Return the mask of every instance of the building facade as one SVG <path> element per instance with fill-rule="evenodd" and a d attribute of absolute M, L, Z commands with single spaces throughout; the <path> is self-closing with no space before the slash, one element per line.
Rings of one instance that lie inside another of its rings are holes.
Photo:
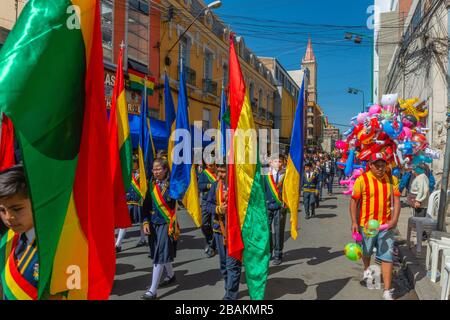
<path fill-rule="evenodd" d="M 399 97 L 410 98 L 419 98 L 420 102 L 424 102 L 428 108 L 428 116 L 421 120 L 426 128 L 431 129 L 426 133 L 431 148 L 439 150 L 443 155 L 447 138 L 446 133 L 446 126 L 449 103 L 448 73 L 449 53 L 448 41 L 449 37 L 449 1 L 425 0 L 404 1 L 400 0 L 397 10 L 398 16 L 397 25 L 400 25 L 400 40 L 389 60 L 388 66 L 385 74 L 379 76 L 384 88 L 383 93 L 399 93 Z M 433 173 L 438 176 L 442 174 L 443 166 L 443 156 L 438 160 L 433 161 Z"/>
<path fill-rule="evenodd" d="M 159 76 L 159 82 L 163 84 L 165 71 L 168 73 L 176 106 L 178 88 L 179 70 L 182 62 L 185 71 L 189 101 L 189 114 L 191 122 L 197 121 L 202 123 L 202 130 L 217 128 L 222 88 L 226 89 L 228 82 L 228 60 L 230 31 L 220 18 L 208 10 L 204 10 L 206 4 L 198 0 L 163 0 L 161 4 L 169 14 L 163 15 L 160 22 L 160 58 L 159 63 L 161 72 Z M 271 73 L 245 44 L 244 38 L 239 36 L 235 38 L 236 49 L 239 56 L 253 111 L 254 118 L 257 128 L 269 129 L 273 128 L 274 97 L 276 89 Z M 162 120 L 164 117 L 164 104 L 162 90 L 159 90 L 159 104 Z M 200 17 L 184 35 L 182 34 L 199 13 Z"/>
<path fill-rule="evenodd" d="M 279 129 L 280 152 L 286 154 L 288 153 L 290 145 L 292 132 L 293 122 L 296 110 L 300 88 L 298 84 L 284 68 L 276 58 L 262 57 L 258 57 L 262 62 L 270 71 L 274 79 L 277 90 L 275 93 L 274 106 L 274 129 Z M 300 83 L 303 76 L 297 73 Z"/>

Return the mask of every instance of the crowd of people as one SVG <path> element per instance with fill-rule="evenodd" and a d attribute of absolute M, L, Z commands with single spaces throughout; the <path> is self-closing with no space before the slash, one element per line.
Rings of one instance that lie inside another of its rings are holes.
<path fill-rule="evenodd" d="M 158 289 L 177 282 L 172 264 L 176 256 L 177 246 L 180 230 L 176 214 L 177 202 L 169 196 L 170 180 L 170 170 L 166 152 L 160 152 L 153 163 L 147 194 L 143 198 L 136 186 L 139 182 L 139 166 L 137 156 L 133 161 L 133 182 L 127 193 L 127 203 L 132 223 L 139 225 L 140 234 L 136 247 L 149 246 L 149 256 L 153 262 L 152 281 L 141 299 L 149 300 L 158 299 Z M 351 200 L 350 213 L 353 232 L 365 233 L 361 230 L 369 219 L 380 219 L 384 223 L 391 223 L 395 228 L 400 210 L 399 201 L 400 191 L 407 190 L 409 202 L 414 209 L 417 216 L 425 216 L 428 196 L 434 187 L 434 179 L 431 172 L 425 164 L 404 172 L 401 177 L 395 177 L 390 173 L 385 159 L 376 158 L 369 162 L 366 172 L 356 180 Z M 218 267 L 225 283 L 225 293 L 223 299 L 230 300 L 237 299 L 242 266 L 240 261 L 228 256 L 226 242 L 227 182 L 227 165 L 215 163 L 199 166 L 197 171 L 202 213 L 202 223 L 201 230 L 205 240 L 205 254 L 209 259 L 218 256 Z M 36 247 L 30 200 L 27 193 L 26 182 L 22 166 L 18 165 L 0 174 L 0 199 L 1 233 L 5 233 L 8 228 L 21 235 L 18 239 L 18 246 L 24 249 Z M 286 168 L 286 158 L 282 155 L 272 155 L 269 161 L 269 165 L 263 177 L 270 234 L 270 250 L 272 265 L 279 265 L 283 262 L 284 234 L 288 211 L 282 199 L 282 193 Z M 313 218 L 325 191 L 329 195 L 333 195 L 333 184 L 336 177 L 338 183 L 346 178 L 341 164 L 337 163 L 335 155 L 324 153 L 311 153 L 304 156 L 304 166 L 301 181 L 301 192 L 306 220 Z M 368 268 L 373 248 L 377 247 L 377 258 L 382 261 L 382 269 L 385 286 L 384 298 L 388 299 L 392 298 L 392 290 L 390 286 L 392 271 L 392 256 L 393 234 L 391 229 L 375 237 L 363 239 L 364 261 L 364 279 L 368 274 Z M 119 229 L 117 235 L 116 252 L 120 252 L 127 229 Z M 36 284 L 35 269 L 29 268 L 24 271 L 24 277 L 31 284 Z M 23 207 L 27 214 L 20 217 L 11 207 L 17 206 L 17 201 Z M 16 250 L 17 260 L 21 258 L 22 250 Z"/>

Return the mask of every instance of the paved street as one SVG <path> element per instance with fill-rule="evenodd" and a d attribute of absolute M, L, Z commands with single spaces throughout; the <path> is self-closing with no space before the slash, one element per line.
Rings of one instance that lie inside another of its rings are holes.
<path fill-rule="evenodd" d="M 382 290 L 369 290 L 360 284 L 362 273 L 361 263 L 347 260 L 343 253 L 344 245 L 351 241 L 348 208 L 348 197 L 341 195 L 342 188 L 336 188 L 334 196 L 325 197 L 314 219 L 305 220 L 301 213 L 299 220 L 300 229 L 297 241 L 290 239 L 288 225 L 286 232 L 285 253 L 283 263 L 278 266 L 270 266 L 270 272 L 267 284 L 266 299 L 318 299 L 322 300 L 337 299 L 381 299 Z M 179 216 L 182 232 L 174 265 L 177 281 L 173 286 L 158 290 L 158 294 L 161 299 L 185 300 L 196 299 L 201 300 L 220 299 L 224 296 L 223 282 L 218 267 L 219 257 L 207 258 L 203 253 L 204 241 L 200 230 L 196 229 L 188 216 L 184 212 Z M 135 226 L 124 241 L 122 252 L 118 254 L 116 282 L 110 299 L 139 299 L 151 281 L 151 261 L 147 255 L 147 247 L 134 248 L 137 241 L 138 231 Z M 394 278 L 394 285 L 397 290 L 396 296 L 400 299 L 417 299 L 414 291 L 410 290 L 401 270 Z M 243 273 L 240 290 L 240 299 L 249 299 L 245 278 Z"/>

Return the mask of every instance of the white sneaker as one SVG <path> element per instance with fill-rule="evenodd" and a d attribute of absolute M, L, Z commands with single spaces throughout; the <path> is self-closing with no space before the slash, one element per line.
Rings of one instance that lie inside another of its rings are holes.
<path fill-rule="evenodd" d="M 388 290 L 384 290 L 383 295 L 383 299 L 386 300 L 394 300 L 393 295 L 394 289 L 390 289 Z"/>

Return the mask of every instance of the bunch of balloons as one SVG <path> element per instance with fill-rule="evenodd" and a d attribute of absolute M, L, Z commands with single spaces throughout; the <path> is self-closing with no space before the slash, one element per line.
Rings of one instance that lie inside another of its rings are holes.
<path fill-rule="evenodd" d="M 337 165 L 343 169 L 346 176 L 351 178 L 343 183 L 348 184 L 350 190 L 351 180 L 361 172 L 355 169 L 367 170 L 367 164 L 373 154 L 379 154 L 384 156 L 393 172 L 399 173 L 401 168 L 412 169 L 422 163 L 430 163 L 435 159 L 439 159 L 440 155 L 439 151 L 431 149 L 425 135 L 428 129 L 423 126 L 423 119 L 428 113 L 424 102 L 420 103 L 418 98 L 402 100 L 398 98 L 398 94 L 384 95 L 380 105 L 375 104 L 369 107 L 367 112 L 360 113 L 352 118 L 351 128 L 344 132 L 345 139 L 336 142 L 335 146 L 342 156 Z M 345 190 L 344 194 L 350 194 L 349 190 Z"/>

